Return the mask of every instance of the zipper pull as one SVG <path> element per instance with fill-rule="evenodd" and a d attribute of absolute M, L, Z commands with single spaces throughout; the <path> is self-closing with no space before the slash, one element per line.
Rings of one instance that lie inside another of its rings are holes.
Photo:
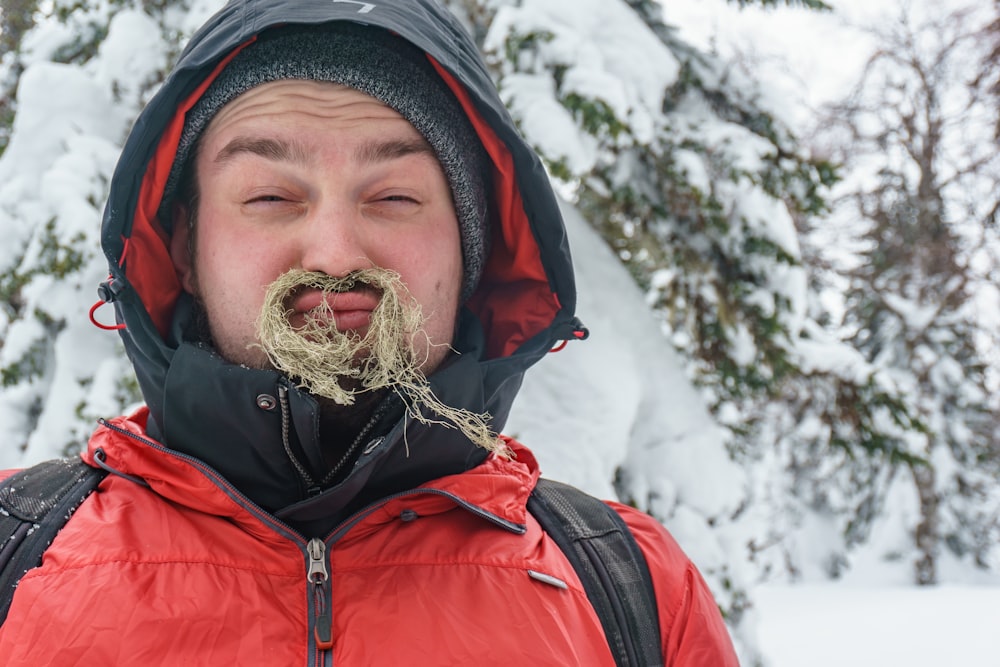
<path fill-rule="evenodd" d="M 307 553 L 309 560 L 307 575 L 307 581 L 315 586 L 313 592 L 316 615 L 316 622 L 314 628 L 314 635 L 317 649 L 324 651 L 331 650 L 333 646 L 333 627 L 331 611 L 327 607 L 326 593 L 325 586 L 330 577 L 326 564 L 326 544 L 318 538 L 312 538 L 307 545 Z"/>
<path fill-rule="evenodd" d="M 307 573 L 307 579 L 310 583 L 321 585 L 328 580 L 329 574 L 325 560 L 326 547 L 324 542 L 317 538 L 312 538 L 307 545 L 307 551 L 309 559 L 309 565 Z"/>

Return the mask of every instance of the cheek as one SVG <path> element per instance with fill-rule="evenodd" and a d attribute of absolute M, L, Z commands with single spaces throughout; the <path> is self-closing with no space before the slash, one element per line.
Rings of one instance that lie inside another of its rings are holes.
<path fill-rule="evenodd" d="M 194 277 L 195 296 L 205 305 L 211 326 L 217 337 L 246 339 L 253 336 L 254 324 L 262 306 L 266 288 L 281 272 L 276 262 L 280 254 L 279 249 L 254 242 L 245 236 L 233 235 L 214 230 L 199 237 L 195 248 Z"/>
<path fill-rule="evenodd" d="M 425 298 L 440 302 L 458 298 L 463 275 L 462 257 L 457 238 L 453 244 L 449 243 L 443 248 L 441 244 L 428 244 L 407 258 L 406 265 L 409 276 L 408 285 L 415 285 Z M 404 280 L 408 277 L 404 274 Z"/>
<path fill-rule="evenodd" d="M 271 282 L 281 272 L 275 268 L 282 261 L 284 253 L 279 245 L 264 239 L 259 239 L 234 225 L 205 223 L 197 236 L 195 248 L 195 267 L 200 288 L 239 292 Z"/>
<path fill-rule="evenodd" d="M 418 280 L 422 290 L 421 294 L 413 294 L 421 303 L 426 321 L 427 332 L 436 343 L 448 343 L 452 341 L 458 311 L 463 271 L 461 257 L 458 253 L 454 258 L 439 257 L 436 262 L 423 262 L 419 272 L 420 276 Z"/>

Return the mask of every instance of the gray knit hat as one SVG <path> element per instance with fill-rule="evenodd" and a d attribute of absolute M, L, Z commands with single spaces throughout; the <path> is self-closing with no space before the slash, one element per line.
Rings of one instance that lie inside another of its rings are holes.
<path fill-rule="evenodd" d="M 432 147 L 450 186 L 461 235 L 464 270 L 461 301 L 467 300 L 476 288 L 484 266 L 489 236 L 489 159 L 461 106 L 420 49 L 384 30 L 343 22 L 316 27 L 289 27 L 267 32 L 239 53 L 217 77 L 187 115 L 160 208 L 160 219 L 169 223 L 169 210 L 201 134 L 221 108 L 248 90 L 272 81 L 291 79 L 326 81 L 348 86 L 377 99 L 407 119 Z"/>

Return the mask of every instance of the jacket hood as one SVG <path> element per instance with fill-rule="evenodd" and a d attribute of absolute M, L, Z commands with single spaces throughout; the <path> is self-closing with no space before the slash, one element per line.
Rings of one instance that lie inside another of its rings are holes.
<path fill-rule="evenodd" d="M 121 334 L 149 409 L 150 432 L 168 447 L 198 457 L 219 470 L 238 488 L 270 511 L 292 507 L 306 515 L 333 512 L 357 497 L 458 472 L 481 462 L 487 455 L 452 430 L 402 417 L 378 441 L 368 445 L 348 478 L 318 499 L 307 497 L 281 444 L 281 416 L 261 407 L 260 396 L 286 395 L 293 435 L 307 459 L 318 457 L 318 404 L 276 371 L 254 370 L 227 363 L 208 347 L 183 341 L 175 323 L 188 304 L 171 261 L 169 233 L 156 217 L 183 127 L 185 115 L 237 51 L 271 27 L 350 21 L 388 30 L 423 50 L 466 112 L 492 162 L 494 203 L 491 248 L 479 286 L 467 303 L 456 347 L 463 353 L 430 376 L 433 390 L 446 404 L 492 414 L 494 431 L 501 431 L 525 370 L 560 341 L 583 337 L 583 329 L 574 316 L 576 293 L 564 224 L 543 166 L 515 129 L 474 44 L 455 18 L 434 0 L 388 0 L 370 3 L 322 0 L 242 0 L 229 3 L 194 35 L 169 77 L 138 118 L 126 142 L 112 181 L 102 229 L 102 244 L 111 272 L 100 288 L 101 298 L 114 304 Z"/>

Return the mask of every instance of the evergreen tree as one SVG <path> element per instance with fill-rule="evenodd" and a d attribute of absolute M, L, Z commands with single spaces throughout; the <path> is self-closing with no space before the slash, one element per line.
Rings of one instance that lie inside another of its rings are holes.
<path fill-rule="evenodd" d="M 904 11 L 892 26 L 877 33 L 881 46 L 872 57 L 853 98 L 834 111 L 846 123 L 842 143 L 843 157 L 859 176 L 849 184 L 840 213 L 860 223 L 861 261 L 850 270 L 844 326 L 847 338 L 872 364 L 884 369 L 894 384 L 905 391 L 908 412 L 917 416 L 923 428 L 908 433 L 908 453 L 898 474 L 908 476 L 915 490 L 920 519 L 912 528 L 912 556 L 917 583 L 934 584 L 943 549 L 983 567 L 996 562 L 1000 522 L 1000 496 L 995 487 L 1000 468 L 999 412 L 990 388 L 986 350 L 996 348 L 996 335 L 982 319 L 977 300 L 996 294 L 989 278 L 997 266 L 991 250 L 996 245 L 994 217 L 1000 197 L 1000 160 L 990 141 L 993 118 L 976 65 L 982 63 L 981 14 L 972 10 L 922 19 Z"/>
<path fill-rule="evenodd" d="M 107 271 L 99 246 L 100 219 L 108 185 L 123 137 L 152 87 L 161 79 L 179 33 L 167 24 L 182 17 L 183 6 L 163 7 L 126 0 L 60 0 L 53 3 L 14 2 L 4 6 L 2 38 L 8 50 L 0 63 L 0 86 L 6 88 L 0 164 L 0 225 L 4 238 L 0 261 L 0 434 L 5 445 L 0 452 L 0 466 L 11 467 L 79 449 L 93 429 L 97 417 L 117 413 L 140 398 L 116 334 L 98 331 L 88 320 L 86 304 L 97 301 L 95 288 Z M 108 309 L 97 312 L 98 318 L 111 318 Z"/>
<path fill-rule="evenodd" d="M 830 322 L 810 286 L 796 229 L 826 212 L 823 192 L 837 180 L 836 169 L 827 161 L 809 159 L 791 132 L 765 106 L 758 83 L 728 63 L 685 44 L 662 18 L 660 6 L 648 0 L 630 0 L 625 3 L 646 28 L 629 28 L 629 45 L 608 40 L 613 11 L 578 23 L 551 4 L 524 2 L 502 8 L 491 25 L 485 47 L 496 54 L 498 83 L 516 117 L 576 204 L 617 253 L 647 294 L 671 341 L 689 360 L 689 378 L 700 385 L 719 422 L 731 429 L 731 455 L 757 472 L 760 490 L 732 517 L 705 517 L 715 527 L 760 511 L 781 517 L 765 535 L 744 536 L 752 558 L 764 570 L 801 568 L 792 533 L 806 512 L 830 515 L 843 536 L 843 547 L 828 555 L 828 571 L 837 573 L 851 544 L 863 541 L 895 462 L 914 458 L 906 447 L 906 434 L 922 428 L 895 385 L 827 328 Z M 714 573 L 731 617 L 738 618 L 746 598 L 726 568 Z M 619 479 L 621 497 L 648 509 L 654 504 L 630 490 L 647 487 Z M 629 56 L 628 49 L 641 46 L 644 57 Z M 653 512 L 669 524 L 670 515 L 662 509 Z M 589 34 L 595 24 L 606 26 L 602 34 Z M 566 142 L 567 127 L 574 128 L 574 138 Z"/>
<path fill-rule="evenodd" d="M 14 89 L 22 68 L 19 59 L 19 46 L 25 32 L 32 27 L 34 14 L 38 4 L 37 0 L 11 0 L 4 4 L 0 13 L 0 154 L 1 156 L 8 142 L 15 111 L 15 102 Z"/>

